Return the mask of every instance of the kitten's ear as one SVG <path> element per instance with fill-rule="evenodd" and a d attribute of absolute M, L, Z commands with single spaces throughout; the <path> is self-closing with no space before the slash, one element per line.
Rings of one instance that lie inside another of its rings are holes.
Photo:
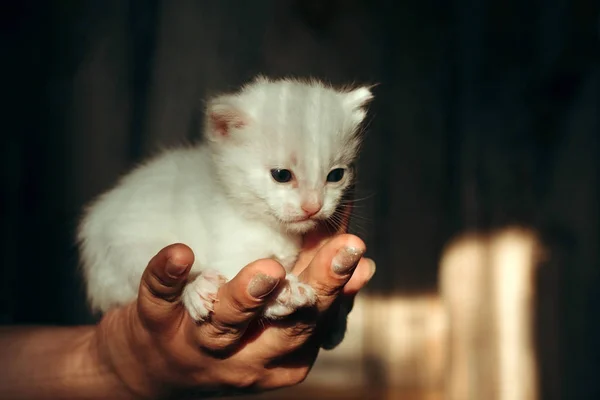
<path fill-rule="evenodd" d="M 249 118 L 235 103 L 234 99 L 230 96 L 222 96 L 214 99 L 209 102 L 206 113 L 206 123 L 205 134 L 208 139 L 213 141 L 226 139 L 235 131 L 244 128 L 249 122 Z"/>
<path fill-rule="evenodd" d="M 351 114 L 353 121 L 357 124 L 361 123 L 366 116 L 366 112 L 365 107 L 374 97 L 371 91 L 371 88 L 363 86 L 354 89 L 343 94 L 344 98 L 343 100 L 344 106 L 348 109 Z"/>

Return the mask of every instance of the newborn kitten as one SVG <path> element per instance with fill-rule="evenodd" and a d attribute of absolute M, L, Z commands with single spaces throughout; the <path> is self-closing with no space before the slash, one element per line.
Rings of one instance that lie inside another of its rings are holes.
<path fill-rule="evenodd" d="M 316 298 L 314 290 L 289 272 L 298 257 L 303 234 L 316 227 L 318 221 L 332 217 L 344 193 L 354 178 L 353 163 L 357 155 L 361 137 L 360 126 L 366 115 L 364 107 L 373 96 L 367 87 L 338 91 L 317 81 L 273 80 L 259 77 L 236 93 L 221 95 L 209 101 L 206 111 L 204 141 L 196 147 L 170 150 L 142 165 L 124 177 L 116 187 L 101 196 L 87 209 L 78 231 L 82 262 L 89 300 L 94 310 L 104 312 L 110 308 L 133 301 L 136 297 L 141 276 L 150 259 L 163 248 L 176 242 L 188 245 L 196 255 L 181 301 L 195 321 L 206 320 L 213 308 L 213 302 L 220 285 L 232 278 L 246 265 L 261 258 L 274 258 L 286 268 L 288 274 L 276 299 L 265 307 L 264 318 L 275 319 L 285 317 L 298 308 L 315 304 Z"/>

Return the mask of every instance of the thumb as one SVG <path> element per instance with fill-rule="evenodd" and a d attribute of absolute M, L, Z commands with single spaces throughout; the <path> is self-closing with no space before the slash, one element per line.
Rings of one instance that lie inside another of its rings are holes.
<path fill-rule="evenodd" d="M 178 324 L 183 315 L 183 307 L 179 301 L 191 267 L 194 261 L 194 255 L 191 249 L 183 244 L 173 244 L 162 249 L 151 259 L 143 274 L 139 289 L 137 305 L 139 316 L 143 323 L 151 330 L 164 330 Z"/>

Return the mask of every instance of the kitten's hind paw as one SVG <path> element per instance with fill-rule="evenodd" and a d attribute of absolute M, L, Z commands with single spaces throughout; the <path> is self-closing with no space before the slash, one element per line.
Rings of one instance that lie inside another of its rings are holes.
<path fill-rule="evenodd" d="M 295 275 L 288 273 L 285 281 L 281 284 L 276 298 L 273 299 L 272 302 L 265 307 L 263 314 L 264 318 L 275 320 L 285 317 L 291 314 L 299 308 L 308 307 L 316 304 L 317 297 L 313 289 L 310 285 L 300 282 Z"/>
<path fill-rule="evenodd" d="M 210 314 L 214 310 L 213 306 L 219 289 L 227 280 L 224 276 L 220 275 L 217 270 L 205 269 L 191 282 L 186 285 L 183 292 L 181 300 L 193 320 L 199 322 L 207 320 Z"/>

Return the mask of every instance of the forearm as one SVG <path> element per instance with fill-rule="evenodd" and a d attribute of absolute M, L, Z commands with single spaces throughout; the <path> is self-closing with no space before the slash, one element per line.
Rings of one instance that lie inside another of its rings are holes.
<path fill-rule="evenodd" d="M 91 399 L 128 399 L 132 398 L 118 378 L 102 360 L 98 352 L 95 326 L 60 328 L 44 327 L 0 328 L 0 399 Z"/>

